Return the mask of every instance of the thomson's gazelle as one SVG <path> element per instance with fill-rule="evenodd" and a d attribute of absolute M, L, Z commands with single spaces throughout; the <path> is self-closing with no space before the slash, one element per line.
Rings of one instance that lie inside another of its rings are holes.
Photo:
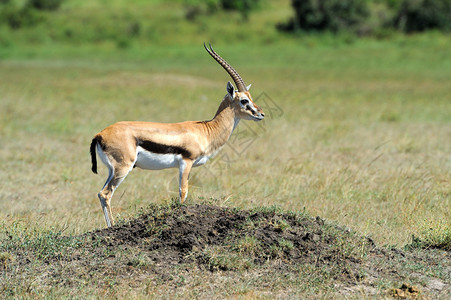
<path fill-rule="evenodd" d="M 228 72 L 237 87 L 237 91 L 229 81 L 227 85 L 227 93 L 223 99 L 213 119 L 208 121 L 189 121 L 177 123 L 129 122 L 118 122 L 104 129 L 93 138 L 90 148 L 92 163 L 92 171 L 97 174 L 96 150 L 103 163 L 108 167 L 109 174 L 104 186 L 98 194 L 108 228 L 114 223 L 111 208 L 111 199 L 115 190 L 134 167 L 138 167 L 143 169 L 158 170 L 168 168 L 179 168 L 179 193 L 181 203 L 186 199 L 188 192 L 188 179 L 191 168 L 205 164 L 208 160 L 216 154 L 229 138 L 240 119 L 259 121 L 264 118 L 264 113 L 253 101 L 249 91 L 250 86 L 246 87 L 240 75 L 222 58 L 212 49 L 211 44 L 209 50 L 204 43 L 205 50 Z"/>

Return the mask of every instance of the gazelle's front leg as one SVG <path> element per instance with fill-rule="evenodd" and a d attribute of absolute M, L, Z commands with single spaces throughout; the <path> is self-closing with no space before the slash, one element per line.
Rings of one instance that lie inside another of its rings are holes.
<path fill-rule="evenodd" d="M 179 191 L 180 201 L 182 204 L 185 200 L 188 194 L 188 181 L 190 172 L 194 161 L 189 159 L 183 159 L 180 161 L 179 170 Z"/>

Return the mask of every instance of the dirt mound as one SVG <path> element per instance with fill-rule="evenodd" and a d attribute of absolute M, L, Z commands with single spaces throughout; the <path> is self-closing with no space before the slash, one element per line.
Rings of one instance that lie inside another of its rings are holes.
<path fill-rule="evenodd" d="M 106 246 L 114 248 L 128 246 L 137 247 L 153 261 L 170 265 L 196 262 L 199 267 L 211 270 L 235 270 L 268 263 L 277 260 L 279 268 L 288 268 L 293 265 L 306 264 L 334 268 L 332 276 L 353 281 L 361 277 L 359 264 L 367 251 L 376 251 L 373 242 L 369 239 L 364 239 L 336 226 L 328 225 L 319 217 L 315 218 L 300 214 L 289 214 L 280 212 L 275 208 L 245 211 L 206 205 L 182 206 L 175 205 L 165 207 L 157 206 L 151 207 L 151 213 L 144 214 L 129 223 L 91 233 L 92 240 L 101 240 Z"/>

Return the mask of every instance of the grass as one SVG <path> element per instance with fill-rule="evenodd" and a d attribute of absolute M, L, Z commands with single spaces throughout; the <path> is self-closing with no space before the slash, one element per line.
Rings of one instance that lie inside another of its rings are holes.
<path fill-rule="evenodd" d="M 308 211 L 349 226 L 372 236 L 380 243 L 405 244 L 419 221 L 438 218 L 449 219 L 449 157 L 450 144 L 446 138 L 449 134 L 450 104 L 448 97 L 451 87 L 441 80 L 448 69 L 446 60 L 441 69 L 438 65 L 429 68 L 433 48 L 420 59 L 425 64 L 414 72 L 393 69 L 368 68 L 348 55 L 347 60 L 348 68 L 338 72 L 334 62 L 310 71 L 304 69 L 304 60 L 320 60 L 321 56 L 338 58 L 352 50 L 362 55 L 373 52 L 372 46 L 358 44 L 340 50 L 320 49 L 314 56 L 301 53 L 294 57 L 296 46 L 284 48 L 286 61 L 275 67 L 270 58 L 280 52 L 279 47 L 266 47 L 260 54 L 260 64 L 244 63 L 239 69 L 247 82 L 252 81 L 254 98 L 264 91 L 284 114 L 265 120 L 264 127 L 242 122 L 240 140 L 236 139 L 236 146 L 252 142 L 249 148 L 239 148 L 240 157 L 228 148 L 206 167 L 195 170 L 190 193 L 193 202 L 198 197 L 224 199 L 225 203 L 242 207 L 277 204 L 285 208 Z M 57 63 L 44 60 L 3 61 L 0 76 L 2 83 L 1 156 L 3 162 L 1 204 L 4 216 L 24 217 L 48 226 L 68 224 L 68 233 L 77 233 L 103 225 L 95 196 L 106 175 L 104 171 L 98 176 L 91 175 L 87 146 L 95 133 L 117 120 L 146 120 L 170 122 L 211 118 L 224 93 L 226 77 L 199 48 L 197 53 L 184 59 L 189 62 L 202 63 L 203 67 L 190 71 L 184 66 L 176 73 L 176 65 L 158 67 L 159 61 L 165 66 L 171 59 L 166 56 L 158 57 L 146 64 L 121 66 L 119 62 L 89 65 L 62 61 Z M 117 192 L 113 203 L 117 214 L 131 213 L 145 203 L 166 201 L 177 194 L 176 172 L 169 170 L 157 173 L 134 170 Z M 220 46 L 220 50 L 237 61 L 244 48 Z M 404 50 L 387 42 L 379 42 L 385 45 L 389 57 Z M 295 71 L 290 63 L 300 67 Z"/>
<path fill-rule="evenodd" d="M 449 135 L 450 103 L 448 97 L 451 87 L 446 82 L 451 59 L 438 61 L 435 56 L 441 48 L 422 41 L 413 49 L 406 37 L 406 47 L 391 41 L 359 41 L 349 46 L 310 48 L 292 43 L 281 50 L 279 44 L 251 51 L 244 57 L 246 46 L 217 45 L 217 50 L 235 64 L 247 82 L 252 82 L 254 98 L 265 92 L 280 110 L 280 114 L 266 120 L 263 128 L 243 121 L 240 127 L 252 146 L 238 150 L 243 154 L 238 158 L 231 149 L 225 149 L 234 161 L 228 164 L 224 155 L 204 168 L 195 170 L 190 194 L 193 201 L 199 196 L 223 199 L 229 204 L 247 208 L 257 204 L 269 205 L 276 203 L 285 208 L 304 209 L 372 235 L 380 243 L 405 244 L 419 220 L 437 218 L 449 219 L 449 144 L 445 137 Z M 105 172 L 97 177 L 91 174 L 86 149 L 92 136 L 106 126 L 119 120 L 148 120 L 164 122 L 211 118 L 224 93 L 227 77 L 203 52 L 200 45 L 188 47 L 183 59 L 173 61 L 172 56 L 182 51 L 171 46 L 163 46 L 151 60 L 139 63 L 135 60 L 94 62 L 84 58 L 52 61 L 45 58 L 2 60 L 1 79 L 2 110 L 1 129 L 3 171 L 0 175 L 5 185 L 1 192 L 3 215 L 31 217 L 49 226 L 68 223 L 68 233 L 77 233 L 103 225 L 95 195 L 103 183 Z M 176 175 L 173 169 L 157 173 L 134 170 L 118 191 L 113 202 L 117 214 L 130 213 L 150 201 L 166 201 L 177 193 Z M 396 61 L 407 52 L 414 57 L 401 62 Z M 70 215 L 83 219 L 76 222 Z"/>
<path fill-rule="evenodd" d="M 224 94 L 228 76 L 203 52 L 202 41 L 212 41 L 214 46 L 242 75 L 247 84 L 253 83 L 251 91 L 268 116 L 262 124 L 241 122 L 229 146 L 205 166 L 194 170 L 191 178 L 188 204 L 207 200 L 216 205 L 250 209 L 277 204 L 283 210 L 301 211 L 320 216 L 371 238 L 379 245 L 403 246 L 412 242 L 412 234 L 419 238 L 422 249 L 449 243 L 450 221 L 451 119 L 451 73 L 450 36 L 434 33 L 406 36 L 395 35 L 385 40 L 363 39 L 327 35 L 290 37 L 277 33 L 272 25 L 289 17 L 288 0 L 281 5 L 269 4 L 251 16 L 249 23 L 242 25 L 239 15 L 220 13 L 214 16 L 201 16 L 194 24 L 184 20 L 181 3 L 140 1 L 138 6 L 128 6 L 117 22 L 117 26 L 127 26 L 134 20 L 140 23 L 141 33 L 133 38 L 113 26 L 111 17 L 123 8 L 120 0 L 107 7 L 100 1 L 66 1 L 62 9 L 41 25 L 14 31 L 0 25 L 0 162 L 0 223 L 19 243 L 26 237 L 38 243 L 40 237 L 56 241 L 48 248 L 42 247 L 42 254 L 58 252 L 60 236 L 81 234 L 104 226 L 103 216 L 96 195 L 107 175 L 103 166 L 98 177 L 90 173 L 89 143 L 95 133 L 118 120 L 145 120 L 163 122 L 210 119 Z M 114 213 L 120 220 L 128 220 L 149 203 L 166 204 L 178 195 L 177 173 L 174 169 L 155 172 L 134 169 L 116 192 L 112 202 Z M 259 247 L 251 238 L 237 241 L 236 248 L 243 252 L 255 251 Z M 229 263 L 221 260 L 221 250 L 213 247 L 206 250 L 214 266 Z M 282 240 L 272 248 L 276 256 L 288 251 L 292 245 Z M 7 249 L 0 253 L 0 265 L 12 263 Z M 348 249 L 343 241 L 341 251 L 365 256 L 359 247 Z M 238 283 L 216 276 L 209 281 L 232 286 Z M 320 277 L 319 270 L 303 273 L 312 277 L 312 289 L 319 288 L 313 282 Z M 240 295 L 252 297 L 252 291 L 243 286 L 237 288 Z M 249 266 L 237 252 L 236 258 L 241 271 Z M 289 229 L 282 219 L 274 223 L 282 232 Z M 145 258 L 134 256 L 132 264 L 147 265 Z M 149 283 L 149 291 L 162 288 Z M 64 36 L 68 29 L 73 37 Z M 244 226 L 259 226 L 250 222 Z M 84 17 L 90 22 L 80 23 Z M 94 28 L 107 28 L 110 32 Z"/>
<path fill-rule="evenodd" d="M 436 220 L 428 220 L 421 223 L 418 230 L 416 234 L 418 236 L 413 235 L 412 240 L 412 244 L 406 246 L 409 248 L 411 247 L 428 248 L 434 248 L 447 250 L 451 250 L 451 234 L 449 221 L 442 219 Z"/>
<path fill-rule="evenodd" d="M 378 248 L 368 239 L 318 218 L 313 218 L 304 212 L 286 212 L 281 209 L 269 210 L 265 207 L 255 208 L 249 211 L 201 204 L 187 206 L 174 202 L 162 205 L 154 204 L 148 206 L 135 219 L 108 230 L 94 232 L 72 237 L 62 236 L 60 231 L 54 229 L 46 232 L 31 232 L 17 223 L 7 231 L 1 231 L 0 258 L 1 283 L 0 290 L 8 298 L 45 296 L 49 298 L 78 297 L 165 297 L 245 297 L 299 296 L 306 297 L 356 297 L 367 295 L 383 295 L 405 285 L 398 282 L 405 282 L 426 295 L 445 296 L 443 289 L 437 291 L 429 289 L 429 282 L 434 281 L 449 287 L 449 257 L 443 252 L 426 252 L 418 249 L 412 252 Z M 291 226 L 284 232 L 280 232 L 275 220 L 283 221 Z M 248 226 L 251 220 L 255 226 Z"/>

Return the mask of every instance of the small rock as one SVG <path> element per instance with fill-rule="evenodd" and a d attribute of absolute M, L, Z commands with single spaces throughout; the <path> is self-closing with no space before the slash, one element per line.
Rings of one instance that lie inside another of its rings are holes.
<path fill-rule="evenodd" d="M 437 279 L 434 279 L 430 280 L 427 286 L 428 286 L 428 288 L 440 291 L 444 289 L 446 285 L 444 283 Z"/>

